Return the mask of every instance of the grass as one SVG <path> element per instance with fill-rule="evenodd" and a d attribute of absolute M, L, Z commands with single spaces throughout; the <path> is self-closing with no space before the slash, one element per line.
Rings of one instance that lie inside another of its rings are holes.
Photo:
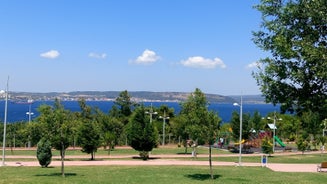
<path fill-rule="evenodd" d="M 327 161 L 327 154 L 307 154 L 303 155 L 283 155 L 273 156 L 268 157 L 268 162 L 271 163 L 299 163 L 316 164 L 320 163 L 323 161 Z M 254 162 L 260 163 L 261 161 L 261 156 L 253 156 L 249 155 L 245 156 L 243 154 L 242 158 L 242 162 L 249 162 L 256 163 Z M 213 161 L 238 162 L 239 157 L 238 156 L 228 157 L 223 157 L 215 156 L 214 158 L 213 156 Z M 209 159 L 207 158 L 201 158 L 199 157 L 194 160 L 204 161 Z M 182 158 L 180 159 L 191 160 L 191 158 Z"/>
<path fill-rule="evenodd" d="M 65 166 L 66 177 L 62 178 L 60 172 L 60 167 L 40 168 L 42 167 L 22 167 L 0 167 L 0 184 L 4 183 L 8 184 L 13 183 L 31 183 L 35 184 L 42 183 L 86 183 L 123 183 L 133 184 L 139 183 L 146 184 L 154 183 L 159 184 L 164 183 L 185 184 L 198 183 L 202 184 L 213 183 L 249 183 L 253 184 L 260 183 L 287 183 L 291 184 L 314 183 L 324 183 L 327 179 L 327 173 L 295 173 L 273 172 L 267 168 L 257 167 L 248 167 L 214 166 L 214 180 L 210 180 L 209 170 L 208 166 L 81 166 L 77 167 L 73 166 Z M 327 160 L 327 154 L 306 154 L 304 155 L 273 155 L 268 158 L 268 163 L 319 163 Z M 166 147 L 164 148 L 157 148 L 152 151 L 151 155 L 163 155 L 167 154 L 172 155 L 177 155 L 184 154 L 184 148 L 172 147 Z M 229 152 L 213 149 L 213 161 L 221 161 L 238 162 L 238 154 L 231 156 L 223 155 Z M 118 148 L 111 152 L 111 155 L 136 155 L 139 153 L 132 149 Z M 23 150 L 6 151 L 6 155 L 24 155 L 35 156 L 36 150 Z M 242 158 L 242 162 L 255 162 L 260 163 L 261 156 L 251 156 L 251 154 L 243 154 Z M 190 154 L 193 149 L 188 149 L 187 154 L 191 157 L 183 158 L 174 158 L 184 160 L 208 160 L 208 158 L 192 158 Z M 67 150 L 67 155 L 87 155 L 79 150 Z M 6 161 L 36 161 L 36 159 L 12 158 L 7 158 Z M 198 151 L 199 155 L 208 154 L 208 148 L 199 148 Z M 107 151 L 100 148 L 96 155 L 107 155 Z M 85 160 L 85 158 L 71 158 L 68 160 Z M 59 155 L 59 152 L 54 151 L 53 155 Z M 125 158 L 123 160 L 133 159 L 131 158 Z M 107 158 L 98 160 L 106 160 Z"/>
<path fill-rule="evenodd" d="M 81 183 L 85 184 L 92 183 L 118 183 L 122 184 L 126 183 L 131 184 L 139 184 L 137 183 L 148 184 L 152 183 L 161 184 L 171 183 L 178 184 L 190 184 L 199 183 L 203 184 L 222 183 L 226 184 L 233 183 L 249 183 L 253 184 L 260 183 L 287 183 L 291 184 L 314 183 L 324 183 L 327 179 L 327 173 L 291 173 L 273 172 L 267 168 L 257 167 L 238 167 L 226 166 L 214 167 L 214 180 L 210 179 L 209 171 L 208 167 L 202 166 L 84 166 L 80 167 L 65 167 L 66 178 L 62 178 L 60 174 L 60 167 L 51 168 L 29 167 L 0 167 L 0 183 L 13 183 L 18 184 L 22 183 L 26 184 L 31 183 L 35 184 L 42 183 L 64 183 Z"/>
<path fill-rule="evenodd" d="M 272 156 L 268 158 L 268 162 L 271 163 L 319 163 L 323 161 L 327 161 L 327 151 L 323 154 L 314 154 L 294 155 L 276 155 L 272 154 Z M 191 157 L 191 153 L 192 149 L 188 148 L 186 155 L 189 155 L 189 157 L 182 158 L 178 158 L 177 155 L 181 155 L 185 154 L 185 150 L 183 147 L 171 146 L 172 147 L 156 148 L 152 151 L 150 156 L 154 157 L 157 155 L 163 155 L 162 157 L 164 160 L 164 155 L 176 155 L 176 157 L 169 159 L 190 160 L 208 160 L 207 156 L 206 158 L 199 157 L 195 158 Z M 7 150 L 5 155 L 12 155 L 21 156 L 25 155 L 30 156 L 35 156 L 35 158 L 6 158 L 7 161 L 36 161 L 36 150 L 28 150 L 22 149 L 13 151 Z M 213 159 L 215 161 L 238 162 L 238 153 L 234 153 L 234 155 L 229 157 L 223 156 L 226 154 L 233 154 L 231 152 L 218 149 L 212 149 Z M 138 155 L 138 152 L 130 148 L 117 148 L 109 153 L 111 156 L 115 156 L 122 155 L 120 156 L 133 155 Z M 70 149 L 66 151 L 66 156 L 87 156 L 84 158 L 66 158 L 66 160 L 70 160 L 75 161 L 88 159 L 88 155 L 82 152 L 78 149 Z M 98 159 L 97 157 L 104 156 L 108 156 L 108 151 L 103 149 L 99 149 L 96 154 L 96 160 L 130 160 L 133 158 L 104 158 Z M 242 162 L 255 162 L 259 163 L 261 160 L 261 156 L 253 156 L 250 154 L 242 154 Z M 208 155 L 208 149 L 204 147 L 199 147 L 197 150 L 199 155 Z M 53 156 L 59 156 L 59 152 L 57 150 L 53 150 Z M 59 160 L 54 158 L 53 158 L 53 160 Z"/>
<path fill-rule="evenodd" d="M 185 154 L 185 148 L 183 147 L 171 146 L 169 147 L 164 147 L 154 148 L 151 153 L 152 155 L 179 154 Z M 131 148 L 127 147 L 119 147 L 115 149 L 111 151 L 110 150 L 110 155 L 138 155 L 138 152 Z M 36 155 L 36 148 L 35 148 L 31 150 L 23 149 L 12 150 L 8 149 L 6 151 L 6 155 L 28 155 L 32 156 Z M 74 149 L 70 149 L 66 150 L 66 155 L 81 155 L 86 154 L 80 151 L 82 150 L 78 148 Z M 197 150 L 199 154 L 208 154 L 208 149 L 204 147 L 199 147 Z M 108 150 L 104 150 L 103 148 L 99 148 L 96 154 L 97 155 L 108 155 Z M 231 152 L 229 152 L 223 151 L 219 149 L 212 149 L 212 153 L 215 154 L 226 154 Z M 54 156 L 58 156 L 59 155 L 59 151 L 55 150 L 53 150 L 53 154 Z M 192 150 L 192 148 L 188 148 L 186 154 L 191 154 Z"/>

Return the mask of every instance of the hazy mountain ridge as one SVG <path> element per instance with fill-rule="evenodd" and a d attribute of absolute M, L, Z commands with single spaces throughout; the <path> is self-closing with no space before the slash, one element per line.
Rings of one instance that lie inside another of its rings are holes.
<path fill-rule="evenodd" d="M 112 101 L 116 99 L 122 91 L 74 91 L 72 92 L 48 92 L 44 93 L 32 92 L 10 92 L 10 99 L 19 101 L 20 100 L 26 100 L 30 98 L 34 100 L 53 100 L 56 98 L 67 101 L 75 101 L 81 98 L 91 101 L 91 100 L 96 101 Z M 133 100 L 139 102 L 153 101 L 176 102 L 181 102 L 186 100 L 191 93 L 185 92 L 162 92 L 140 91 L 128 91 Z M 211 103 L 231 103 L 240 101 L 240 96 L 235 95 L 233 96 L 226 96 L 215 94 L 205 94 L 207 99 Z M 243 98 L 243 103 L 264 103 L 264 98 L 259 95 L 244 95 Z"/>

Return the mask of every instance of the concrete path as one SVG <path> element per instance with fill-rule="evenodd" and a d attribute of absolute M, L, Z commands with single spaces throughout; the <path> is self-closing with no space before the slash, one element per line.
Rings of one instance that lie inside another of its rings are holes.
<path fill-rule="evenodd" d="M 135 166 L 140 165 L 147 166 L 153 166 L 164 165 L 168 166 L 181 165 L 183 166 L 192 165 L 192 166 L 197 165 L 205 166 L 208 165 L 208 161 L 186 161 L 171 159 L 152 159 L 147 161 L 139 160 L 106 160 L 84 161 L 65 161 L 64 164 L 66 166 L 90 166 L 103 165 L 118 166 L 116 165 Z M 274 171 L 283 172 L 317 172 L 317 164 L 277 164 L 273 163 L 266 166 Z M 17 166 L 15 167 L 25 166 L 30 167 L 28 166 L 38 167 L 41 165 L 36 161 L 25 161 L 27 162 L 21 161 L 23 162 L 5 162 L 6 166 Z M 224 162 L 212 161 L 213 166 L 239 166 L 238 163 L 232 162 Z M 261 163 L 250 163 L 246 162 L 241 165 L 243 167 L 262 166 Z M 61 161 L 52 161 L 50 165 L 54 167 L 61 166 Z"/>

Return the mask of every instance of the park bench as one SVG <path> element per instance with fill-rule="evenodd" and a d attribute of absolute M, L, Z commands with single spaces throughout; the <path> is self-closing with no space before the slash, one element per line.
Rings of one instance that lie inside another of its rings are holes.
<path fill-rule="evenodd" d="M 317 172 L 321 172 L 324 170 L 322 169 L 327 169 L 327 162 L 322 162 L 321 164 L 317 165 Z"/>

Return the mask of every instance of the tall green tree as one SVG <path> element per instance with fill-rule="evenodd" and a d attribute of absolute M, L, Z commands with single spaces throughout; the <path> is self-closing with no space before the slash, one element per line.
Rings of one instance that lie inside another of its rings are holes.
<path fill-rule="evenodd" d="M 250 113 L 243 113 L 242 116 L 242 139 L 246 139 L 245 140 L 249 139 L 249 137 L 251 133 L 253 128 L 254 128 L 254 124 L 251 117 Z M 232 114 L 231 122 L 230 122 L 234 139 L 238 141 L 239 140 L 240 126 L 240 116 L 238 112 L 234 111 Z"/>
<path fill-rule="evenodd" d="M 81 125 L 79 131 L 78 142 L 79 144 L 82 148 L 82 152 L 84 152 L 88 154 L 91 154 L 91 160 L 95 160 L 95 154 L 98 148 L 101 144 L 100 133 L 100 127 L 99 122 L 95 119 L 93 114 L 92 113 L 92 108 L 86 104 L 85 100 L 80 98 L 79 103 L 81 109 L 80 116 Z"/>
<path fill-rule="evenodd" d="M 296 137 L 300 136 L 297 134 L 300 132 L 301 128 L 301 122 L 299 117 L 287 114 L 285 114 L 281 116 L 282 121 L 277 121 L 279 125 L 277 125 L 277 130 L 276 134 L 281 137 L 284 138 L 289 141 L 294 141 Z"/>
<path fill-rule="evenodd" d="M 153 150 L 152 149 L 158 145 L 158 133 L 156 129 L 150 121 L 148 116 L 146 114 L 145 108 L 142 104 L 141 106 L 136 108 L 130 120 L 128 132 L 128 139 L 132 148 L 140 152 L 140 156 L 146 161 L 149 157 L 149 152 Z"/>
<path fill-rule="evenodd" d="M 60 151 L 61 163 L 61 173 L 63 177 L 65 176 L 64 167 L 65 152 L 69 145 L 69 144 L 71 137 L 71 127 L 72 129 L 71 120 L 71 113 L 70 111 L 65 109 L 62 104 L 61 104 L 59 99 L 56 99 L 54 103 L 53 107 L 47 105 L 43 105 L 39 107 L 39 110 L 40 114 L 37 120 L 41 125 L 44 132 L 42 133 L 42 137 L 46 139 L 50 140 L 52 146 L 56 149 Z"/>
<path fill-rule="evenodd" d="M 252 116 L 250 122 L 251 120 L 251 123 L 250 128 L 256 131 L 256 132 L 260 132 L 259 131 L 264 129 L 265 125 L 263 121 L 262 122 L 262 117 L 260 113 L 257 111 L 255 111 Z"/>
<path fill-rule="evenodd" d="M 135 104 L 131 99 L 131 97 L 127 90 L 123 91 L 122 91 L 116 99 L 114 103 L 119 107 L 120 111 L 121 114 L 126 117 L 130 116 L 132 113 L 132 109 L 135 105 Z"/>
<path fill-rule="evenodd" d="M 99 123 L 100 129 L 100 134 L 102 143 L 104 147 L 109 147 L 108 149 L 108 153 L 110 153 L 110 151 L 113 147 L 117 145 L 120 137 L 122 134 L 124 126 L 122 122 L 119 121 L 119 119 L 113 116 L 110 113 L 108 114 L 103 113 L 101 110 L 97 109 L 95 111 L 95 118 L 98 123 Z"/>
<path fill-rule="evenodd" d="M 205 95 L 200 89 L 196 88 L 194 92 L 188 96 L 188 98 L 186 101 L 181 103 L 181 110 L 179 115 L 183 117 L 179 119 L 186 121 L 187 122 L 180 122 L 186 127 L 182 127 L 180 128 L 185 128 L 186 137 L 185 138 L 193 140 L 197 144 L 202 144 L 206 141 L 203 140 L 201 135 L 202 131 L 201 129 L 203 124 L 204 125 L 207 123 L 204 117 L 206 117 L 208 111 L 207 109 L 208 105 L 209 105 Z"/>
<path fill-rule="evenodd" d="M 271 52 L 268 57 L 260 60 L 258 64 L 259 70 L 253 74 L 267 102 L 271 102 L 275 104 L 280 103 L 282 104 L 281 108 L 284 113 L 287 110 L 292 112 L 295 111 L 300 114 L 309 110 L 317 112 L 322 120 L 327 117 L 327 43 L 327 0 L 261 0 L 261 3 L 254 7 L 262 13 L 262 29 L 253 33 L 254 37 L 254 43 L 264 51 Z"/>
<path fill-rule="evenodd" d="M 302 127 L 305 127 L 305 131 L 308 133 L 314 135 L 312 136 L 321 135 L 321 130 L 323 129 L 322 124 L 322 123 L 319 118 L 319 114 L 317 112 L 307 111 L 309 112 L 304 112 L 301 117 L 302 123 Z"/>
<path fill-rule="evenodd" d="M 218 132 L 221 121 L 217 113 L 208 110 L 209 104 L 204 93 L 200 89 L 196 88 L 194 92 L 188 96 L 187 100 L 181 104 L 181 110 L 178 119 L 176 123 L 180 123 L 180 126 L 176 126 L 181 130 L 176 131 L 184 138 L 189 139 L 195 142 L 195 147 L 199 144 L 205 144 L 209 145 L 209 162 L 211 178 L 213 179 L 212 164 L 212 153 L 211 148 L 215 141 L 218 135 Z M 196 156 L 196 150 L 194 150 L 195 154 Z"/>

